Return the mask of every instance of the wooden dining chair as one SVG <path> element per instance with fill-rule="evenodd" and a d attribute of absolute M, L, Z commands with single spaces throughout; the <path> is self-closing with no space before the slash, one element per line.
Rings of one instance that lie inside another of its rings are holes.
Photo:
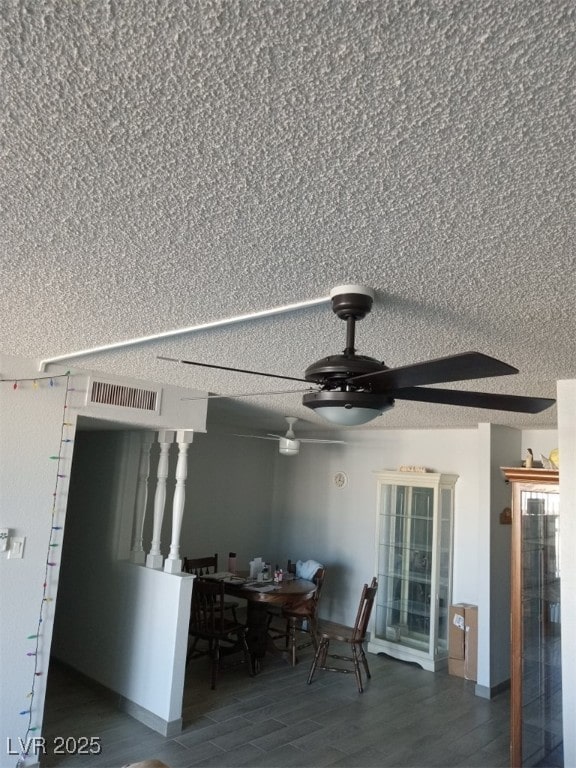
<path fill-rule="evenodd" d="M 212 556 L 197 558 L 183 558 L 182 571 L 193 574 L 200 578 L 206 575 L 214 574 L 218 572 L 218 554 L 216 553 Z M 239 607 L 238 601 L 224 600 L 224 611 L 231 611 L 234 622 L 238 622 L 236 611 Z"/>
<path fill-rule="evenodd" d="M 350 627 L 339 625 L 326 626 L 320 629 L 318 646 L 310 668 L 307 683 L 311 684 L 316 671 L 320 670 L 347 673 L 354 672 L 359 693 L 363 693 L 363 684 L 360 663 L 363 667 L 367 678 L 371 677 L 364 649 L 367 629 L 379 584 L 374 576 L 370 585 L 364 584 L 354 626 Z M 349 655 L 328 652 L 331 642 L 347 645 L 350 649 Z M 352 665 L 352 667 L 342 666 L 327 666 L 327 658 L 332 658 Z"/>
<path fill-rule="evenodd" d="M 226 618 L 224 608 L 225 582 L 207 580 L 200 578 L 196 578 L 193 585 L 189 635 L 193 640 L 187 655 L 186 664 L 193 657 L 197 640 L 203 640 L 208 642 L 208 654 L 211 660 L 211 688 L 215 690 L 221 656 L 241 652 L 248 666 L 249 674 L 253 675 L 252 661 L 246 639 L 246 626 Z"/>
<path fill-rule="evenodd" d="M 218 571 L 218 554 L 216 553 L 212 556 L 196 558 L 183 558 L 183 571 L 193 574 L 199 577 L 206 575 L 213 574 Z"/>
<path fill-rule="evenodd" d="M 327 568 L 321 566 L 316 571 L 311 580 L 316 584 L 316 590 L 313 597 L 288 607 L 270 607 L 268 623 L 270 636 L 275 640 L 284 639 L 285 647 L 289 650 L 292 667 L 297 664 L 297 651 L 312 645 L 317 648 L 318 617 L 318 605 Z M 296 570 L 295 565 L 289 560 L 287 569 L 289 573 L 295 574 Z M 299 635 L 303 632 L 308 633 L 309 639 L 299 643 Z M 281 627 L 271 622 L 282 621 Z"/>
<path fill-rule="evenodd" d="M 326 567 L 319 567 L 311 580 L 316 584 L 316 591 L 311 598 L 298 604 L 282 608 L 282 618 L 286 623 L 285 635 L 286 639 L 286 645 L 290 652 L 292 667 L 297 664 L 297 651 L 312 645 L 317 649 L 318 645 L 318 607 L 326 572 Z M 309 635 L 309 639 L 299 642 L 298 637 L 303 631 Z"/>

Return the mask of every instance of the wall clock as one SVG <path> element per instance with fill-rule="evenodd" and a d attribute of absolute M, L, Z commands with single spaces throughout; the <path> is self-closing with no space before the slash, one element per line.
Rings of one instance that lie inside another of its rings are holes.
<path fill-rule="evenodd" d="M 334 474 L 333 481 L 335 486 L 340 489 L 345 487 L 348 482 L 348 478 L 345 472 L 337 472 Z"/>

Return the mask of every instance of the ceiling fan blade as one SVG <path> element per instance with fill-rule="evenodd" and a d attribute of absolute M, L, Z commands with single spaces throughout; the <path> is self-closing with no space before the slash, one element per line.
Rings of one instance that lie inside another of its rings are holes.
<path fill-rule="evenodd" d="M 518 369 L 496 359 L 479 352 L 466 352 L 445 357 L 401 367 L 351 377 L 347 382 L 356 385 L 369 386 L 373 392 L 387 393 L 391 390 L 397 390 L 418 385 L 440 383 L 498 376 L 518 373 Z"/>
<path fill-rule="evenodd" d="M 184 397 L 180 400 L 195 400 L 218 399 L 232 399 L 256 397 L 289 394 L 309 393 L 318 390 L 311 388 L 304 388 L 306 389 L 289 390 L 245 393 L 219 394 L 208 393 L 204 395 L 196 397 Z"/>
<path fill-rule="evenodd" d="M 510 411 L 521 413 L 538 413 L 554 405 L 556 401 L 552 399 L 491 393 L 483 393 L 477 392 L 415 387 L 411 388 L 403 388 L 396 392 L 390 393 L 391 397 L 398 399 L 489 409 Z"/>
<path fill-rule="evenodd" d="M 169 357 L 157 356 L 157 359 L 167 361 L 208 368 L 248 374 L 280 379 L 303 382 L 308 383 L 305 379 L 268 373 L 244 369 L 204 363 L 180 359 L 170 358 Z"/>
<path fill-rule="evenodd" d="M 338 440 L 322 439 L 302 438 L 298 438 L 301 442 L 305 443 L 326 444 L 346 444 L 346 441 Z"/>
<path fill-rule="evenodd" d="M 234 433 L 233 432 L 233 436 L 237 436 L 241 437 L 252 438 L 268 440 L 273 440 L 278 439 L 270 436 L 254 435 Z"/>

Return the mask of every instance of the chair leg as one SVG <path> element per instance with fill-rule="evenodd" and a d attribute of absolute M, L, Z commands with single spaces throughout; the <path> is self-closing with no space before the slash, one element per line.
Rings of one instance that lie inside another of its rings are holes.
<path fill-rule="evenodd" d="M 371 676 L 367 660 L 363 646 L 361 644 L 360 649 L 360 656 L 362 663 L 364 667 L 367 678 L 371 678 Z"/>
<path fill-rule="evenodd" d="M 194 638 L 188 650 L 186 658 L 186 666 L 192 657 L 195 651 L 198 640 L 198 637 L 194 637 Z"/>
<path fill-rule="evenodd" d="M 309 621 L 309 630 L 311 637 L 313 646 L 315 650 L 318 648 L 318 624 L 316 616 L 310 616 Z"/>
<path fill-rule="evenodd" d="M 354 672 L 356 679 L 358 689 L 359 693 L 363 693 L 363 686 L 361 673 L 360 668 L 360 661 L 356 645 L 352 645 L 352 655 L 354 668 Z"/>
<path fill-rule="evenodd" d="M 311 684 L 319 662 L 321 667 L 325 665 L 326 656 L 328 648 L 329 643 L 329 639 L 322 639 L 317 648 L 310 669 L 307 682 L 309 684 Z"/>
<path fill-rule="evenodd" d="M 219 645 L 219 641 L 215 640 L 211 656 L 211 688 L 213 691 L 216 687 L 217 676 L 219 667 L 220 658 Z"/>
<path fill-rule="evenodd" d="M 248 645 L 245 632 L 241 632 L 241 642 L 243 654 L 244 661 L 247 663 L 250 677 L 254 677 L 256 673 L 255 666 L 253 662 L 253 658 Z"/>
<path fill-rule="evenodd" d="M 296 654 L 297 650 L 297 628 L 298 620 L 295 618 L 291 618 L 289 624 L 290 622 L 289 633 L 289 640 L 291 659 L 291 665 L 294 667 L 297 663 L 297 658 Z"/>
<path fill-rule="evenodd" d="M 319 650 L 321 651 L 320 656 L 320 666 L 326 666 L 327 658 L 329 647 L 329 639 L 325 637 L 321 642 L 319 646 Z"/>

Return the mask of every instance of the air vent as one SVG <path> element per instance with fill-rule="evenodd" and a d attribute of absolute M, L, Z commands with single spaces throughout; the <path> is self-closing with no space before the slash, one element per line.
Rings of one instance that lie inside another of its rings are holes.
<path fill-rule="evenodd" d="M 147 390 L 114 383 L 93 380 L 91 386 L 89 403 L 116 406 L 153 412 L 158 411 L 159 399 L 159 392 L 154 390 Z"/>

